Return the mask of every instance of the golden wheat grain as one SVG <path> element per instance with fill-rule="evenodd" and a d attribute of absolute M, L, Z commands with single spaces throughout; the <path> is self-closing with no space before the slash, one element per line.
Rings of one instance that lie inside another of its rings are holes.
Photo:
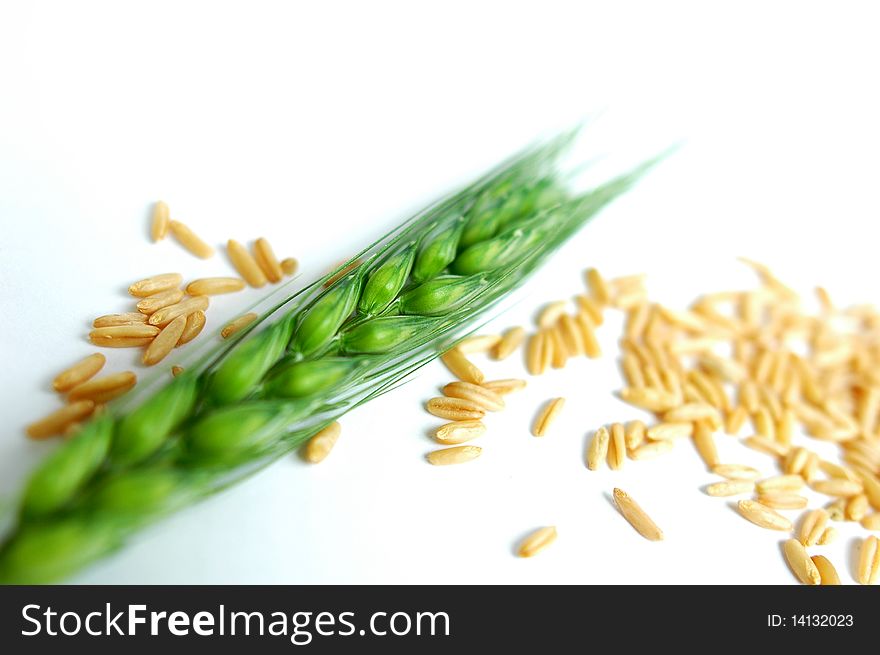
<path fill-rule="evenodd" d="M 630 523 L 634 529 L 647 539 L 653 541 L 663 540 L 663 534 L 661 530 L 642 508 L 624 491 L 618 488 L 614 488 L 613 495 L 616 504 L 623 517 Z"/>
<path fill-rule="evenodd" d="M 821 580 L 821 585 L 840 585 L 841 583 L 838 573 L 830 561 L 824 556 L 819 555 L 811 557 L 811 559 L 819 572 Z"/>
<path fill-rule="evenodd" d="M 292 276 L 297 271 L 298 267 L 298 262 L 294 257 L 290 257 L 283 259 L 280 263 L 281 268 L 285 275 Z"/>
<path fill-rule="evenodd" d="M 551 424 L 554 422 L 564 407 L 565 399 L 560 397 L 551 400 L 546 403 L 538 414 L 533 424 L 532 434 L 537 437 L 543 437 Z"/>
<path fill-rule="evenodd" d="M 94 411 L 95 403 L 87 399 L 67 404 L 38 421 L 31 423 L 26 429 L 27 436 L 33 439 L 42 439 L 63 433 L 68 426 L 86 418 Z"/>
<path fill-rule="evenodd" d="M 182 246 L 195 256 L 204 259 L 210 258 L 214 253 L 214 249 L 198 236 L 186 225 L 179 221 L 171 220 L 169 223 L 169 228 L 172 234 Z"/>
<path fill-rule="evenodd" d="M 527 385 L 527 381 L 520 379 L 501 379 L 483 382 L 482 386 L 503 396 L 510 393 L 524 389 Z"/>
<path fill-rule="evenodd" d="M 96 353 L 86 357 L 57 375 L 54 379 L 52 385 L 54 390 L 60 392 L 65 392 L 87 381 L 96 375 L 103 367 L 106 361 L 106 357 L 102 354 Z"/>
<path fill-rule="evenodd" d="M 472 354 L 493 351 L 495 347 L 501 340 L 501 336 L 494 334 L 488 334 L 484 335 L 478 335 L 467 337 L 458 343 L 456 347 L 464 354 Z"/>
<path fill-rule="evenodd" d="M 337 422 L 333 422 L 318 432 L 309 439 L 304 448 L 304 458 L 310 463 L 315 464 L 324 460 L 329 454 L 338 440 L 341 433 L 341 425 Z"/>
<path fill-rule="evenodd" d="M 273 283 L 279 282 L 283 277 L 284 273 L 278 260 L 270 244 L 266 239 L 261 237 L 254 242 L 253 250 L 254 258 L 268 280 Z"/>
<path fill-rule="evenodd" d="M 126 393 L 136 385 L 137 377 L 134 372 L 125 371 L 92 379 L 72 389 L 68 395 L 68 399 L 71 403 L 81 400 L 90 400 L 97 404 L 107 402 Z"/>
<path fill-rule="evenodd" d="M 426 404 L 426 408 L 428 412 L 437 417 L 455 421 L 482 419 L 485 415 L 485 410 L 471 402 L 462 399 L 443 397 L 437 397 L 429 400 Z"/>
<path fill-rule="evenodd" d="M 768 507 L 775 509 L 802 509 L 807 507 L 808 499 L 798 494 L 790 492 L 768 492 L 760 494 L 757 498 L 758 502 Z"/>
<path fill-rule="evenodd" d="M 177 317 L 168 323 L 145 350 L 142 357 L 142 363 L 146 366 L 151 366 L 161 361 L 171 352 L 178 342 L 184 331 L 186 323 L 186 317 L 182 315 Z"/>
<path fill-rule="evenodd" d="M 467 400 L 487 411 L 499 411 L 504 408 L 505 404 L 504 400 L 501 395 L 483 386 L 461 381 L 457 381 L 448 384 L 443 387 L 443 392 L 445 396 Z"/>
<path fill-rule="evenodd" d="M 862 541 L 859 551 L 859 557 L 857 571 L 857 579 L 860 584 L 867 585 L 872 585 L 877 583 L 880 576 L 880 541 L 877 537 L 872 535 Z"/>
<path fill-rule="evenodd" d="M 186 316 L 186 321 L 183 333 L 177 343 L 177 346 L 181 346 L 193 340 L 204 328 L 206 321 L 206 316 L 204 311 L 198 310 Z"/>
<path fill-rule="evenodd" d="M 789 539 L 784 544 L 783 550 L 787 561 L 792 571 L 795 575 L 803 584 L 812 585 L 818 585 L 821 581 L 821 576 L 819 570 L 809 556 L 803 544 L 796 539 Z"/>
<path fill-rule="evenodd" d="M 241 243 L 235 240 L 231 239 L 227 241 L 227 254 L 232 264 L 239 274 L 251 287 L 258 288 L 265 286 L 267 279 L 261 268 L 253 257 Z"/>
<path fill-rule="evenodd" d="M 820 508 L 811 511 L 806 514 L 802 520 L 798 534 L 798 538 L 804 546 L 811 546 L 817 543 L 827 525 L 830 516 L 826 510 Z"/>
<path fill-rule="evenodd" d="M 672 441 L 664 440 L 665 441 L 647 442 L 634 449 L 630 454 L 630 458 L 634 460 L 643 460 L 652 459 L 658 456 L 672 451 L 674 445 Z"/>
<path fill-rule="evenodd" d="M 226 339 L 238 333 L 259 318 L 257 313 L 250 312 L 236 318 L 225 325 L 221 330 L 220 334 L 221 338 Z"/>
<path fill-rule="evenodd" d="M 601 426 L 595 433 L 588 446 L 586 460 L 588 469 L 593 470 L 598 470 L 607 457 L 609 448 L 610 436 L 606 426 Z"/>
<path fill-rule="evenodd" d="M 129 292 L 132 296 L 141 297 L 146 297 L 160 292 L 179 287 L 182 282 L 182 276 L 177 273 L 167 273 L 154 276 L 140 280 L 132 284 L 129 288 Z"/>
<path fill-rule="evenodd" d="M 184 294 L 181 289 L 171 289 L 148 296 L 136 303 L 136 307 L 139 313 L 150 315 L 162 308 L 177 303 L 183 298 Z"/>
<path fill-rule="evenodd" d="M 485 434 L 486 430 L 485 424 L 478 420 L 469 420 L 465 421 L 455 421 L 442 425 L 435 430 L 434 437 L 436 441 L 443 444 L 450 445 L 462 443 L 479 437 Z"/>
<path fill-rule="evenodd" d="M 195 312 L 201 311 L 205 311 L 209 304 L 208 296 L 193 296 L 185 299 L 175 304 L 158 310 L 149 317 L 148 324 L 155 326 L 165 326 L 179 316 L 186 316 Z"/>
<path fill-rule="evenodd" d="M 470 461 L 480 456 L 482 449 L 477 446 L 456 446 L 454 447 L 432 451 L 426 455 L 426 459 L 433 465 L 450 465 L 462 463 Z"/>
<path fill-rule="evenodd" d="M 169 229 L 170 213 L 168 205 L 162 201 L 157 201 L 153 208 L 151 227 L 151 237 L 153 242 L 157 242 L 165 238 Z"/>
<path fill-rule="evenodd" d="M 625 426 L 625 444 L 627 451 L 633 451 L 644 443 L 646 427 L 643 421 L 638 420 L 634 420 L 628 422 Z"/>
<path fill-rule="evenodd" d="M 206 296 L 224 294 L 240 291 L 246 287 L 245 281 L 239 278 L 231 277 L 212 277 L 198 279 L 191 282 L 186 286 L 186 293 L 191 296 L 197 296 L 204 295 Z"/>
<path fill-rule="evenodd" d="M 491 356 L 497 360 L 504 360 L 515 352 L 522 344 L 526 336 L 525 328 L 518 326 L 507 329 L 502 335 L 500 339 L 495 345 L 491 352 Z"/>
<path fill-rule="evenodd" d="M 755 483 L 750 480 L 727 480 L 722 482 L 712 483 L 705 488 L 707 495 L 717 497 L 726 497 L 750 493 L 755 489 Z"/>
<path fill-rule="evenodd" d="M 737 507 L 741 515 L 752 523 L 764 528 L 785 531 L 791 531 L 792 525 L 790 520 L 768 507 L 754 500 L 742 500 L 738 502 Z"/>
<path fill-rule="evenodd" d="M 130 312 L 126 313 L 104 315 L 94 319 L 93 324 L 94 328 L 108 327 L 146 323 L 148 317 L 140 312 Z"/>
<path fill-rule="evenodd" d="M 534 556 L 552 544 L 557 538 L 557 531 L 554 525 L 540 528 L 529 534 L 519 545 L 517 552 L 520 557 L 526 558 Z"/>
<path fill-rule="evenodd" d="M 477 385 L 481 384 L 485 378 L 484 373 L 460 351 L 456 348 L 452 348 L 442 355 L 441 360 L 450 372 L 459 380 Z"/>

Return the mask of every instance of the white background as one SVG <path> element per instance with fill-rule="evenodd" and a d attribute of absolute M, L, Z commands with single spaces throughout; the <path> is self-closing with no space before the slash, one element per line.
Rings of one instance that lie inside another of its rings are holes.
<path fill-rule="evenodd" d="M 203 263 L 169 241 L 153 246 L 146 237 L 149 206 L 159 198 L 212 243 L 268 236 L 281 255 L 295 254 L 303 263 L 302 285 L 424 204 L 541 134 L 599 115 L 584 135 L 583 157 L 605 156 L 602 175 L 684 139 L 683 149 L 573 240 L 526 288 L 527 298 L 496 325 L 526 322 L 540 302 L 579 292 L 583 267 L 594 264 L 609 275 L 646 271 L 655 298 L 680 305 L 702 291 L 752 283 L 734 256 L 745 254 L 767 262 L 802 292 L 824 282 L 840 302 L 874 300 L 880 107 L 876 84 L 880 49 L 870 3 L 662 3 L 452 2 L 432 3 L 150 2 L 4 2 L 0 7 L 0 349 L 3 367 L 0 489 L 9 504 L 29 469 L 51 446 L 25 440 L 22 427 L 59 404 L 48 384 L 59 368 L 93 351 L 84 338 L 94 315 L 129 309 L 125 285 L 145 275 L 178 269 L 189 278 L 232 272 L 222 253 Z M 408 386 L 344 417 L 341 441 L 325 463 L 311 468 L 292 455 L 243 485 L 148 530 L 131 547 L 73 579 L 90 583 L 478 582 L 483 583 L 791 583 L 778 548 L 783 535 L 753 527 L 699 488 L 712 480 L 685 442 L 666 460 L 627 464 L 624 472 L 589 473 L 582 464 L 587 434 L 601 423 L 638 416 L 610 394 L 620 384 L 613 359 L 617 317 L 601 333 L 607 356 L 534 380 L 503 414 L 491 416 L 482 459 L 462 467 L 434 468 L 424 462 L 434 421 L 420 407 L 449 376 L 437 363 Z M 606 498 L 614 485 L 627 489 L 666 531 L 664 543 L 645 542 L 617 515 Z M 557 524 L 559 541 L 532 561 L 513 557 L 514 545 L 528 530 Z M 535 440 L 527 430 L 538 406 L 556 394 L 570 400 L 549 436 Z M 213 331 L 262 294 L 253 290 L 213 302 L 208 325 Z M 826 548 L 845 580 L 852 581 L 852 540 L 858 532 L 846 526 L 839 544 Z M 772 470 L 765 458 L 721 437 L 722 458 Z M 520 360 L 484 364 L 489 376 L 523 375 Z M 108 352 L 111 370 L 136 365 L 135 352 Z"/>

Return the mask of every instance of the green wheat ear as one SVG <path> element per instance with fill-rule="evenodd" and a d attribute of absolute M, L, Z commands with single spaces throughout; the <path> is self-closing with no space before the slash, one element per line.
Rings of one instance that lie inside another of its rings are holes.
<path fill-rule="evenodd" d="M 77 436 L 63 444 L 34 470 L 23 492 L 16 525 L 0 549 L 0 582 L 30 583 L 58 581 L 124 544 L 138 529 L 180 508 L 234 484 L 285 454 L 353 408 L 391 390 L 484 319 L 489 311 L 598 211 L 633 185 L 662 155 L 590 191 L 576 194 L 569 189 L 557 162 L 574 137 L 574 132 L 532 147 L 506 161 L 470 185 L 434 203 L 338 268 L 359 261 L 364 263 L 326 287 L 330 274 L 270 309 L 232 344 L 219 344 L 200 367 L 194 367 L 125 412 L 116 409 L 88 423 Z"/>

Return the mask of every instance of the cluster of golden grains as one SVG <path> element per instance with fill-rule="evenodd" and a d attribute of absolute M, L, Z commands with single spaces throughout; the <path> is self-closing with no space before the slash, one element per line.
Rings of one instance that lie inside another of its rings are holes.
<path fill-rule="evenodd" d="M 800 522 L 799 537 L 784 543 L 783 553 L 796 577 L 804 583 L 839 584 L 839 577 L 828 557 L 807 555 L 806 548 L 832 543 L 838 531 L 827 521 L 857 521 L 865 530 L 880 530 L 880 361 L 880 313 L 866 306 L 837 310 L 824 289 L 817 289 L 821 310 L 815 317 L 803 312 L 797 295 L 764 266 L 747 260 L 762 282 L 755 290 L 706 294 L 682 312 L 648 300 L 642 274 L 607 280 L 594 268 L 586 272 L 587 293 L 577 297 L 578 312 L 567 315 L 565 301 L 550 302 L 538 313 L 538 330 L 527 339 L 526 367 L 533 375 L 564 366 L 568 358 L 578 355 L 599 356 L 594 334 L 608 308 L 622 309 L 626 316 L 620 363 L 626 386 L 618 392 L 622 400 L 656 416 L 651 425 L 639 420 L 599 427 L 588 445 L 585 464 L 594 471 L 606 463 L 611 470 L 623 469 L 625 459 L 646 460 L 672 451 L 677 441 L 689 439 L 709 471 L 722 478 L 704 488 L 708 495 L 718 497 L 754 495 L 738 502 L 737 509 L 745 519 L 764 528 L 792 532 L 796 525 L 780 511 L 806 510 L 810 501 L 798 492 L 805 487 L 834 499 L 824 508 L 808 509 Z M 470 351 L 488 350 L 508 357 L 527 337 L 525 330 L 516 326 L 499 337 L 479 336 L 465 341 L 443 361 L 458 378 L 486 386 L 478 369 L 463 356 Z M 484 407 L 474 401 L 436 398 L 428 402 L 429 412 L 461 422 L 459 428 L 440 428 L 441 439 L 460 432 L 462 441 L 482 434 Z M 715 440 L 720 430 L 737 437 L 749 421 L 753 430 L 740 443 L 769 456 L 781 473 L 764 479 L 755 467 L 720 461 Z M 662 539 L 662 532 L 626 493 L 616 489 L 613 497 L 621 513 L 645 538 Z M 877 538 L 871 535 L 862 541 L 855 579 L 864 584 L 876 584 L 880 565 Z M 841 463 L 827 461 L 807 447 L 792 443 L 799 427 L 810 438 L 838 445 Z M 556 538 L 556 528 L 541 528 L 523 541 L 518 552 L 525 557 L 537 553 Z M 533 434 L 542 436 L 565 402 L 560 398 L 545 403 L 533 426 Z M 432 456 L 443 463 L 471 460 L 478 452 Z"/>
<path fill-rule="evenodd" d="M 152 366 L 162 361 L 175 349 L 195 339 L 204 328 L 210 296 L 241 291 L 249 284 L 255 287 L 280 282 L 285 275 L 293 275 L 298 268 L 296 259 L 288 258 L 279 262 L 267 240 L 261 237 L 254 242 L 253 255 L 237 241 L 229 240 L 228 256 L 241 277 L 210 277 L 193 280 L 184 287 L 182 274 L 165 273 L 140 280 L 129 286 L 129 293 L 136 298 L 135 311 L 101 316 L 94 320 L 88 339 L 96 346 L 114 348 L 143 347 L 142 364 Z M 127 371 L 93 379 L 106 363 L 104 355 L 95 353 L 58 375 L 53 384 L 56 391 L 67 394 L 68 404 L 26 428 L 30 438 L 42 438 L 62 434 L 71 434 L 79 424 L 107 402 L 130 391 L 138 381 L 135 372 Z M 214 250 L 183 223 L 171 219 L 168 205 L 160 200 L 154 207 L 151 225 L 152 241 L 161 241 L 170 232 L 186 249 L 196 256 L 205 259 L 213 256 Z M 228 323 L 221 331 L 221 338 L 229 338 L 257 319 L 256 314 L 248 313 Z M 172 375 L 179 375 L 184 369 L 173 365 Z"/>
<path fill-rule="evenodd" d="M 525 387 L 525 381 L 518 379 L 506 379 L 486 381 L 484 373 L 468 358 L 468 354 L 485 353 L 495 359 L 503 359 L 511 355 L 523 341 L 524 332 L 516 327 L 502 335 L 485 335 L 466 338 L 442 356 L 441 360 L 457 380 L 446 384 L 442 389 L 443 395 L 429 400 L 426 404 L 427 411 L 435 416 L 449 421 L 434 430 L 434 440 L 448 447 L 430 452 L 426 457 L 431 464 L 438 465 L 459 464 L 481 456 L 482 448 L 474 445 L 459 445 L 485 435 L 487 429 L 483 420 L 488 412 L 498 412 L 505 408 L 504 396 Z"/>
<path fill-rule="evenodd" d="M 817 290 L 822 310 L 815 317 L 803 312 L 796 294 L 763 265 L 746 260 L 762 281 L 757 290 L 705 294 L 683 312 L 649 301 L 640 275 L 606 281 L 594 268 L 586 272 L 588 293 L 578 298 L 582 315 L 590 316 L 590 326 L 600 325 L 605 307 L 621 308 L 626 314 L 625 332 L 621 340 L 621 369 L 627 386 L 620 390 L 621 400 L 654 414 L 657 421 L 649 426 L 638 420 L 599 427 L 589 444 L 585 458 L 589 469 L 596 470 L 606 461 L 610 469 L 622 469 L 626 456 L 637 461 L 672 451 L 677 440 L 689 439 L 709 470 L 723 479 L 705 487 L 707 495 L 723 497 L 754 494 L 754 498 L 740 500 L 737 507 L 742 517 L 764 528 L 792 532 L 794 523 L 778 511 L 806 509 L 810 502 L 798 492 L 805 487 L 834 499 L 827 507 L 807 511 L 797 539 L 785 543 L 784 555 L 799 581 L 830 584 L 839 578 L 827 557 L 805 555 L 807 546 L 830 544 L 837 532 L 827 520 L 858 521 L 867 531 L 880 529 L 880 390 L 880 339 L 880 314 L 868 306 L 837 310 L 824 289 Z M 741 443 L 772 457 L 781 474 L 759 481 L 760 471 L 751 467 L 720 462 L 714 436 L 722 430 L 735 437 L 749 420 L 753 430 Z M 879 556 L 874 535 L 862 541 L 856 579 L 863 584 L 877 583 Z M 541 373 L 555 360 L 542 349 L 568 343 L 562 338 L 539 338 L 533 335 L 527 364 L 531 373 Z M 841 463 L 825 461 L 807 447 L 792 444 L 798 426 L 809 437 L 839 445 Z M 564 330 L 561 319 L 564 303 L 546 305 L 538 320 L 544 334 Z M 627 516 L 616 493 L 618 508 Z"/>

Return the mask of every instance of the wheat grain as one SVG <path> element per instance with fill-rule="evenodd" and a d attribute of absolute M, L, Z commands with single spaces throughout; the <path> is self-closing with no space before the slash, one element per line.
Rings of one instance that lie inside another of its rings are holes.
<path fill-rule="evenodd" d="M 663 441 L 647 442 L 632 450 L 629 457 L 634 460 L 643 460 L 652 459 L 662 454 L 670 452 L 673 448 L 673 442 L 668 440 Z"/>
<path fill-rule="evenodd" d="M 642 445 L 645 440 L 645 436 L 646 426 L 641 420 L 634 420 L 628 422 L 625 426 L 625 445 L 628 452 L 632 451 Z"/>
<path fill-rule="evenodd" d="M 126 393 L 135 386 L 138 377 L 130 370 L 92 379 L 72 389 L 68 395 L 68 399 L 71 403 L 81 400 L 90 400 L 97 404 L 105 403 Z"/>
<path fill-rule="evenodd" d="M 494 350 L 495 346 L 501 341 L 501 335 L 488 334 L 486 335 L 478 335 L 465 338 L 456 346 L 462 353 L 466 354 L 481 353 Z"/>
<path fill-rule="evenodd" d="M 283 277 L 284 273 L 278 260 L 269 242 L 264 238 L 258 238 L 254 243 L 253 249 L 254 257 L 256 261 L 268 280 L 273 283 L 279 282 Z"/>
<path fill-rule="evenodd" d="M 560 397 L 551 400 L 546 403 L 538 414 L 533 424 L 532 434 L 537 437 L 544 437 L 550 426 L 556 419 L 563 408 L 565 403 L 565 399 Z"/>
<path fill-rule="evenodd" d="M 748 413 L 744 406 L 738 404 L 727 416 L 725 424 L 725 432 L 730 435 L 735 435 L 739 433 L 748 417 Z"/>
<path fill-rule="evenodd" d="M 800 495 L 790 492 L 771 492 L 761 493 L 757 498 L 758 502 L 768 507 L 775 509 L 802 509 L 807 507 L 808 499 Z"/>
<path fill-rule="evenodd" d="M 857 495 L 863 493 L 863 485 L 859 482 L 847 479 L 834 478 L 825 480 L 817 480 L 812 483 L 812 489 L 817 492 L 826 495 L 836 497 L 848 497 Z"/>
<path fill-rule="evenodd" d="M 845 509 L 845 515 L 848 520 L 855 521 L 860 521 L 864 518 L 868 511 L 869 505 L 867 496 L 863 494 L 853 496 L 849 497 Z"/>
<path fill-rule="evenodd" d="M 735 464 L 719 464 L 712 467 L 712 472 L 725 478 L 733 480 L 755 480 L 760 476 L 760 472 L 756 469 L 747 465 Z"/>
<path fill-rule="evenodd" d="M 294 275 L 298 268 L 298 262 L 295 258 L 289 257 L 281 260 L 280 264 L 281 268 L 285 275 L 290 276 Z"/>
<path fill-rule="evenodd" d="M 151 295 L 137 302 L 136 307 L 139 313 L 150 315 L 162 308 L 177 303 L 183 298 L 184 294 L 181 289 L 171 289 Z"/>
<path fill-rule="evenodd" d="M 695 424 L 692 440 L 697 451 L 707 468 L 712 470 L 719 464 L 719 460 L 716 445 L 712 431 L 706 423 L 701 421 Z"/>
<path fill-rule="evenodd" d="M 488 411 L 499 411 L 505 407 L 504 399 L 497 393 L 480 385 L 476 385 L 468 382 L 457 381 L 448 384 L 443 387 L 443 392 L 447 397 L 464 399 L 469 401 L 479 407 Z"/>
<path fill-rule="evenodd" d="M 183 247 L 198 258 L 205 259 L 210 258 L 214 253 L 214 249 L 191 230 L 188 226 L 177 220 L 171 220 L 169 223 L 169 228 L 172 234 Z"/>
<path fill-rule="evenodd" d="M 800 475 L 785 474 L 763 479 L 757 483 L 757 489 L 759 493 L 765 493 L 771 491 L 797 491 L 803 488 L 805 484 L 804 480 Z"/>
<path fill-rule="evenodd" d="M 306 444 L 304 451 L 304 458 L 310 463 L 315 464 L 324 460 L 329 454 L 335 445 L 341 433 L 341 426 L 338 422 L 334 421 L 311 437 Z"/>
<path fill-rule="evenodd" d="M 785 531 L 789 531 L 793 528 L 790 520 L 766 506 L 754 500 L 742 500 L 738 502 L 737 507 L 741 515 L 752 523 L 764 528 Z"/>
<path fill-rule="evenodd" d="M 142 363 L 146 366 L 151 366 L 161 361 L 171 352 L 178 342 L 184 331 L 186 323 L 186 317 L 182 315 L 177 317 L 168 323 L 145 350 L 142 357 Z"/>
<path fill-rule="evenodd" d="M 486 426 L 480 420 L 468 420 L 466 421 L 456 421 L 444 424 L 436 429 L 434 435 L 435 440 L 440 443 L 450 445 L 462 443 L 482 436 L 486 431 Z"/>
<path fill-rule="evenodd" d="M 601 465 L 606 459 L 608 455 L 610 436 L 606 426 L 601 426 L 595 433 L 588 446 L 586 460 L 588 469 L 593 470 L 598 470 Z"/>
<path fill-rule="evenodd" d="M 757 435 L 753 435 L 743 439 L 742 443 L 752 449 L 776 457 L 783 457 L 788 453 L 789 449 L 787 445 L 778 443 Z"/>
<path fill-rule="evenodd" d="M 817 545 L 828 545 L 837 540 L 838 534 L 837 530 L 832 526 L 827 526 L 823 531 L 817 541 Z"/>
<path fill-rule="evenodd" d="M 596 268 L 590 268 L 586 271 L 585 276 L 587 287 L 591 295 L 600 306 L 608 305 L 610 298 L 610 294 L 607 283 L 604 278 Z"/>
<path fill-rule="evenodd" d="M 818 585 L 821 581 L 821 576 L 819 570 L 809 556 L 803 544 L 796 539 L 789 539 L 784 544 L 784 553 L 789 566 L 794 574 L 803 584 L 812 585 Z"/>
<path fill-rule="evenodd" d="M 492 357 L 497 360 L 504 360 L 515 352 L 522 344 L 526 337 L 526 333 L 524 328 L 518 326 L 509 329 L 504 332 L 498 342 L 494 347 L 491 352 Z"/>
<path fill-rule="evenodd" d="M 462 463 L 470 461 L 480 456 L 482 449 L 477 446 L 456 446 L 454 447 L 432 451 L 425 457 L 432 465 L 450 465 Z"/>
<path fill-rule="evenodd" d="M 580 330 L 585 353 L 588 358 L 594 359 L 601 356 L 601 348 L 595 334 L 595 327 L 587 313 L 583 312 L 579 312 L 575 318 L 577 325 Z"/>
<path fill-rule="evenodd" d="M 555 325 L 559 318 L 565 311 L 568 302 L 559 300 L 549 303 L 542 308 L 538 315 L 536 322 L 539 328 L 546 329 Z"/>
<path fill-rule="evenodd" d="M 252 323 L 259 317 L 255 312 L 249 312 L 227 323 L 221 330 L 220 337 L 226 339 L 234 335 Z"/>
<path fill-rule="evenodd" d="M 862 541 L 859 551 L 859 556 L 857 572 L 857 579 L 860 584 L 867 585 L 872 585 L 877 583 L 880 578 L 880 541 L 877 537 L 872 535 Z"/>
<path fill-rule="evenodd" d="M 649 427 L 646 432 L 647 439 L 654 441 L 674 439 L 691 436 L 694 431 L 694 424 L 687 422 L 663 422 Z"/>
<path fill-rule="evenodd" d="M 604 318 L 601 306 L 591 296 L 582 294 L 576 297 L 576 301 L 581 312 L 583 312 L 587 314 L 593 325 L 598 326 L 603 324 Z"/>
<path fill-rule="evenodd" d="M 67 369 L 58 374 L 54 379 L 52 385 L 54 390 L 60 392 L 66 392 L 75 387 L 87 381 L 96 375 L 103 367 L 106 361 L 106 357 L 102 354 L 96 353 L 86 357 Z"/>
<path fill-rule="evenodd" d="M 720 414 L 716 408 L 708 404 L 691 402 L 683 404 L 664 413 L 663 420 L 667 422 L 693 422 L 707 419 L 721 421 Z"/>
<path fill-rule="evenodd" d="M 482 384 L 482 386 L 503 396 L 510 393 L 524 389 L 527 385 L 526 381 L 521 379 L 501 379 L 499 380 L 487 381 Z"/>
<path fill-rule="evenodd" d="M 67 427 L 88 417 L 94 411 L 95 403 L 91 400 L 86 399 L 75 402 L 71 402 L 40 420 L 30 424 L 26 429 L 27 435 L 33 439 L 42 439 L 63 433 Z"/>
<path fill-rule="evenodd" d="M 140 347 L 147 346 L 151 343 L 153 337 L 111 337 L 99 335 L 94 335 L 90 334 L 89 339 L 91 343 L 99 347 L 120 348 Z"/>
<path fill-rule="evenodd" d="M 193 296 L 185 299 L 175 304 L 160 309 L 153 313 L 148 320 L 149 325 L 158 326 L 165 326 L 179 316 L 185 316 L 200 311 L 204 312 L 208 307 L 209 301 L 207 296 Z"/>
<path fill-rule="evenodd" d="M 609 468 L 613 470 L 618 470 L 623 468 L 627 452 L 625 442 L 625 432 L 623 424 L 619 423 L 612 423 L 610 431 L 610 438 L 608 447 L 607 460 Z"/>
<path fill-rule="evenodd" d="M 868 530 L 880 530 L 880 512 L 875 512 L 862 518 L 859 524 L 864 528 Z"/>
<path fill-rule="evenodd" d="M 147 297 L 154 294 L 179 287 L 182 282 L 182 276 L 177 273 L 166 273 L 137 281 L 129 287 L 129 292 L 132 296 L 141 297 Z"/>
<path fill-rule="evenodd" d="M 755 486 L 754 482 L 750 480 L 726 480 L 728 481 L 719 482 L 711 484 L 706 487 L 706 491 L 707 495 L 717 497 L 725 497 L 750 493 L 754 490 Z"/>
<path fill-rule="evenodd" d="M 243 290 L 246 286 L 245 281 L 239 278 L 231 277 L 213 277 L 197 279 L 191 282 L 186 286 L 186 293 L 191 296 L 198 296 L 203 295 L 207 296 L 231 293 Z"/>
<path fill-rule="evenodd" d="M 822 508 L 809 511 L 804 517 L 798 534 L 798 538 L 804 546 L 811 546 L 817 543 L 825 529 L 829 518 L 828 512 Z"/>
<path fill-rule="evenodd" d="M 544 330 L 548 338 L 548 343 L 551 344 L 550 352 L 551 356 L 551 366 L 555 369 L 562 369 L 566 364 L 569 354 L 558 328 L 548 328 Z"/>
<path fill-rule="evenodd" d="M 183 333 L 177 343 L 177 346 L 181 346 L 191 341 L 198 336 L 205 326 L 206 318 L 204 311 L 198 310 L 186 316 L 186 321 Z"/>
<path fill-rule="evenodd" d="M 154 206 L 152 215 L 151 228 L 151 237 L 154 242 L 158 242 L 166 237 L 169 228 L 170 212 L 168 205 L 162 201 L 157 201 Z"/>
<path fill-rule="evenodd" d="M 267 278 L 253 257 L 241 243 L 235 240 L 231 239 L 227 241 L 227 254 L 234 267 L 241 277 L 252 287 L 259 288 L 265 286 L 267 282 Z"/>
<path fill-rule="evenodd" d="M 464 355 L 461 351 L 456 348 L 452 348 L 442 355 L 441 359 L 449 371 L 457 378 L 462 381 L 471 383 L 479 386 L 485 379 L 483 372 Z"/>
<path fill-rule="evenodd" d="M 554 525 L 540 528 L 529 534 L 519 545 L 517 552 L 520 557 L 526 558 L 534 556 L 552 544 L 557 538 L 557 531 Z"/>
<path fill-rule="evenodd" d="M 621 399 L 630 404 L 654 412 L 662 412 L 667 411 L 676 405 L 676 399 L 668 393 L 654 389 L 626 387 L 620 391 L 620 395 Z"/>
<path fill-rule="evenodd" d="M 453 421 L 457 421 L 481 419 L 485 416 L 485 410 L 471 402 L 462 399 L 443 397 L 437 397 L 429 400 L 426 404 L 426 408 L 428 412 L 435 416 Z"/>
<path fill-rule="evenodd" d="M 613 496 L 616 504 L 623 517 L 645 538 L 652 541 L 663 540 L 663 534 L 661 530 L 640 506 L 624 491 L 616 487 L 613 491 Z"/>
<path fill-rule="evenodd" d="M 816 556 L 812 556 L 811 559 L 819 572 L 821 580 L 821 585 L 840 585 L 841 583 L 838 573 L 830 561 L 824 556 L 818 555 Z"/>
<path fill-rule="evenodd" d="M 146 323 L 148 317 L 140 312 L 130 312 L 126 313 L 104 315 L 94 319 L 93 324 L 94 328 L 108 327 Z"/>

